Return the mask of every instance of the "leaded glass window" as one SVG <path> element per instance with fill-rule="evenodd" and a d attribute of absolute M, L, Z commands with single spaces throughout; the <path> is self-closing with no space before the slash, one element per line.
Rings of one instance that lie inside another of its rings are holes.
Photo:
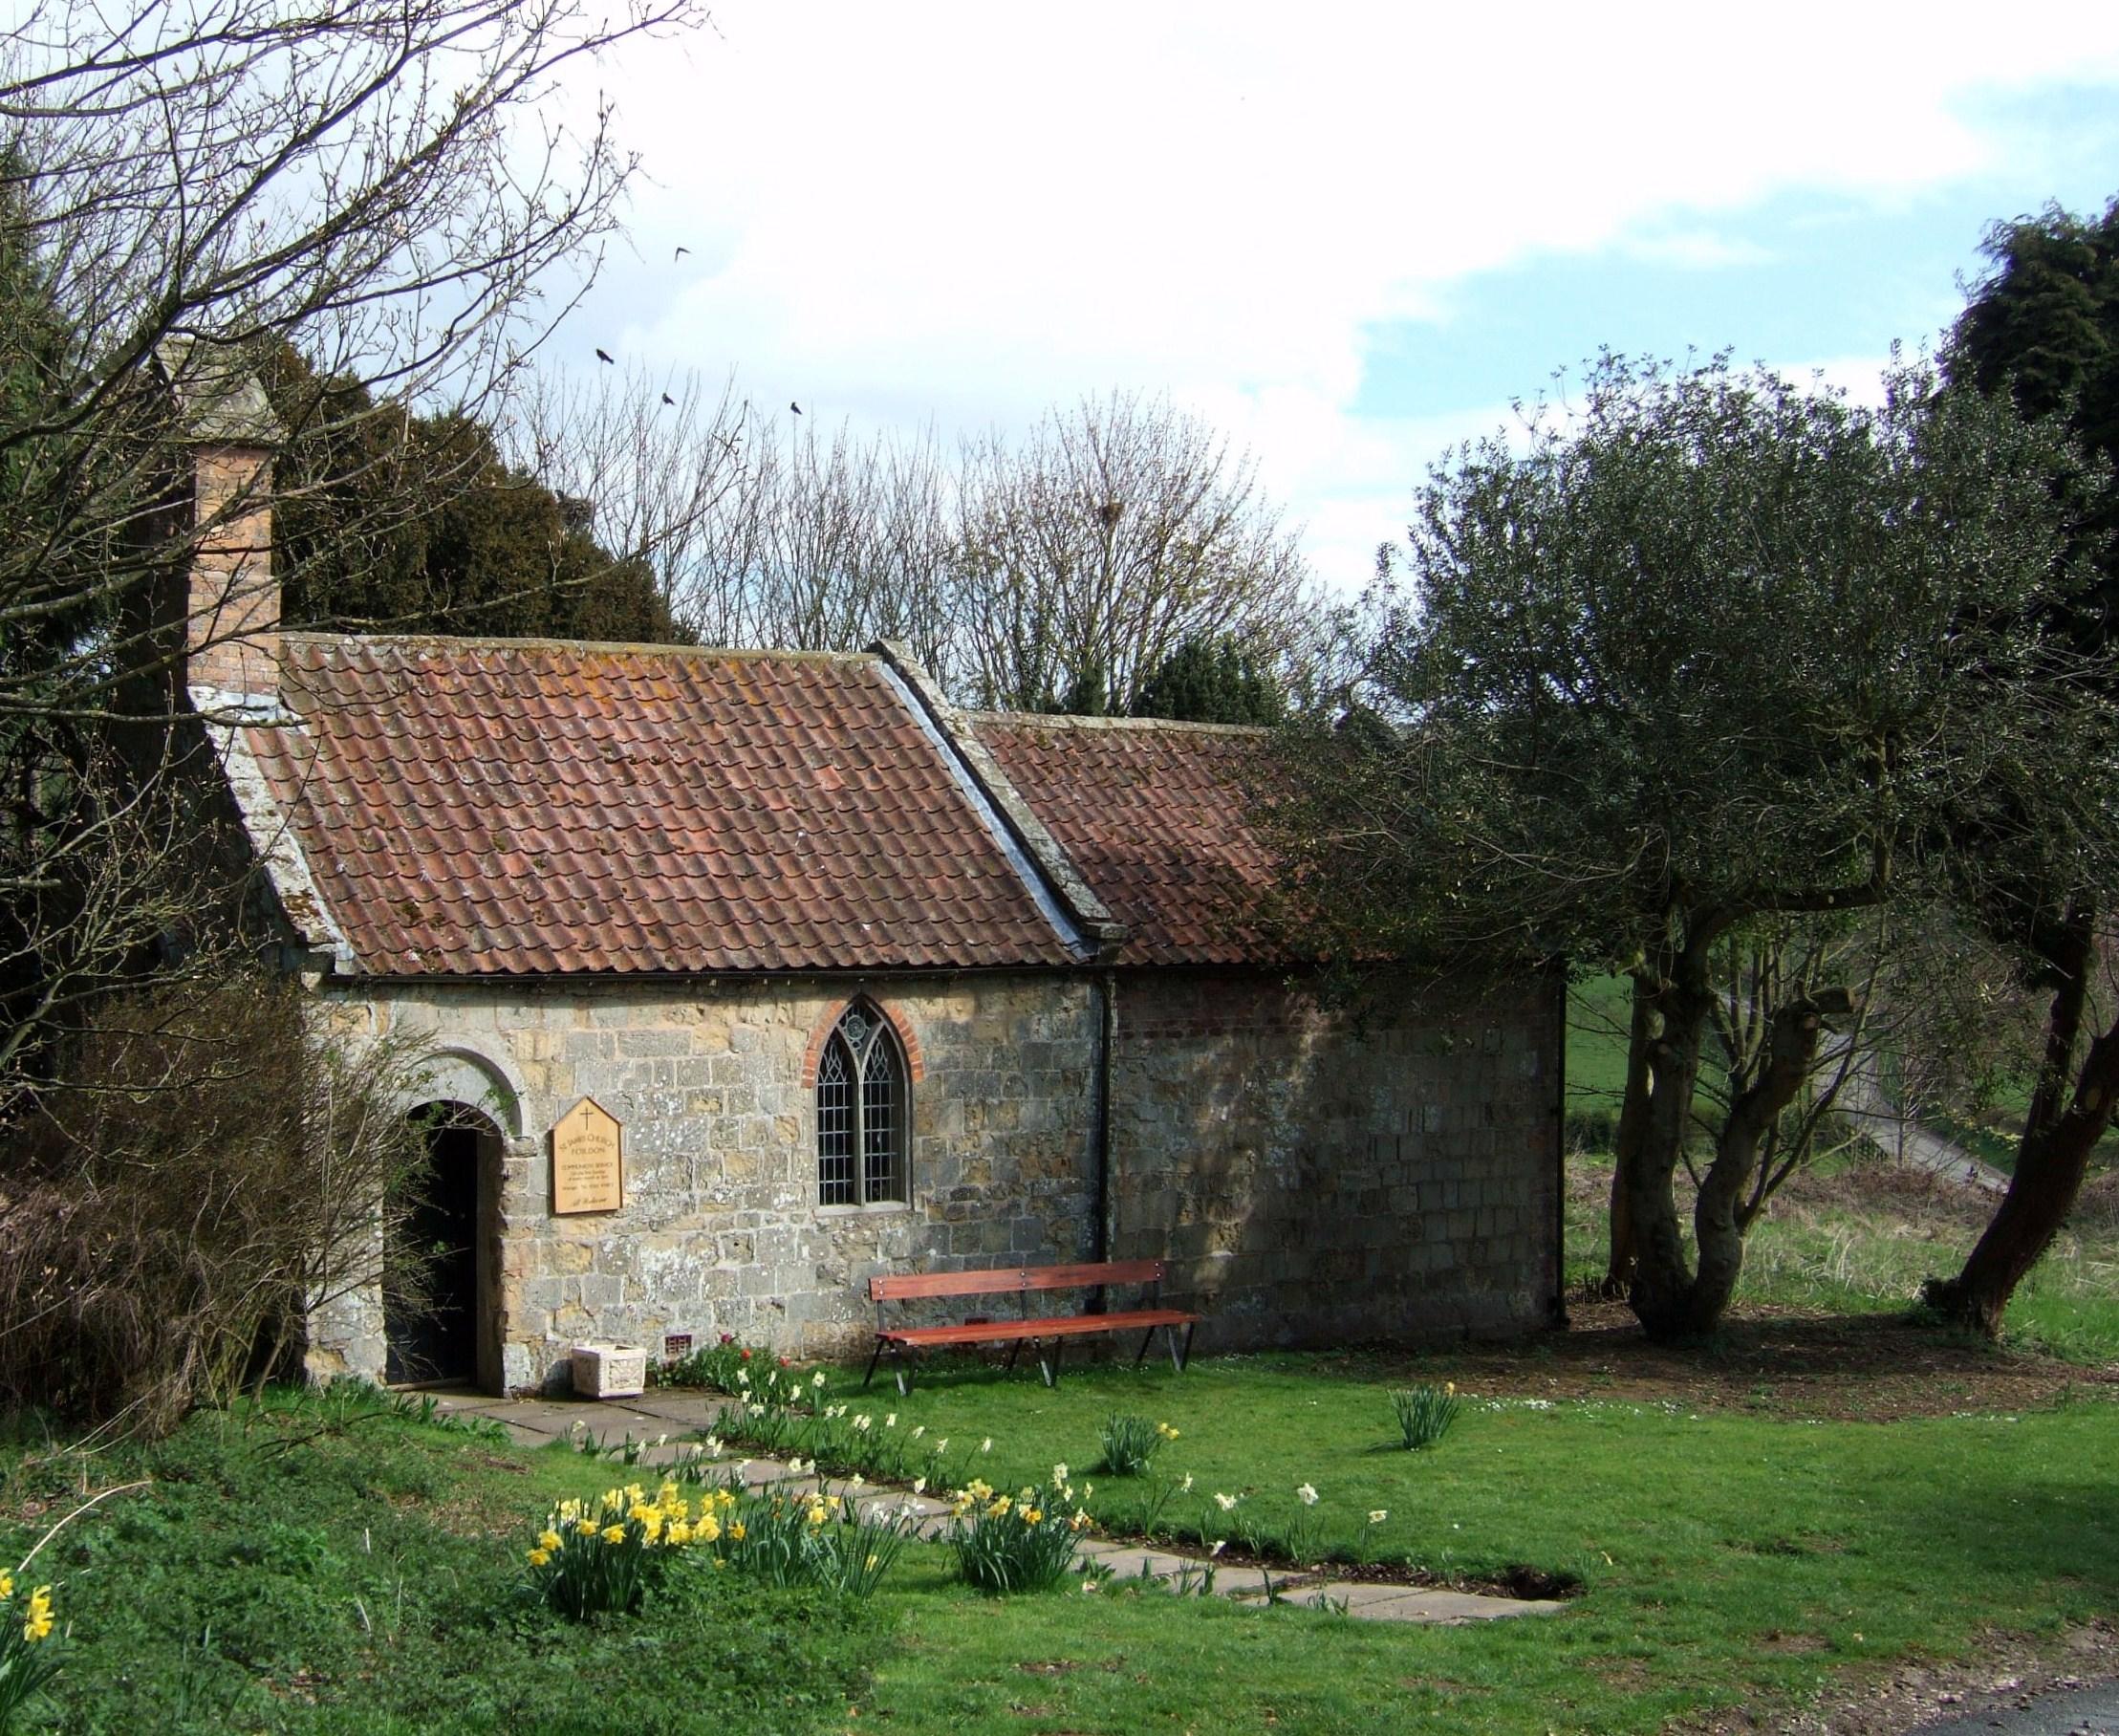
<path fill-rule="evenodd" d="M 905 1136 L 909 1108 L 902 1057 L 887 1021 L 866 1003 L 857 1003 L 846 1011 L 826 1045 L 817 1069 L 816 1101 L 819 1203 L 825 1205 L 859 1205 L 906 1201 Z"/>

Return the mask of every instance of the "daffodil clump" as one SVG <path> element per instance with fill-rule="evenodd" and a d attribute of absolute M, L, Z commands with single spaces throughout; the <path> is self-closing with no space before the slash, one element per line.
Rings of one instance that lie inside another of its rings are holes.
<path fill-rule="evenodd" d="M 1117 1413 L 1107 1417 L 1102 1425 L 1103 1468 L 1111 1474 L 1124 1476 L 1144 1475 L 1151 1467 L 1155 1456 L 1165 1443 L 1178 1438 L 1178 1430 L 1165 1422 L 1135 1414 Z"/>
<path fill-rule="evenodd" d="M 1392 1391 L 1390 1396 L 1405 1449 L 1411 1450 L 1426 1449 L 1438 1443 L 1455 1421 L 1460 1408 L 1454 1381 L 1440 1384 L 1424 1383 L 1409 1389 Z"/>
<path fill-rule="evenodd" d="M 13 1729 L 17 1711 L 39 1692 L 60 1668 L 60 1643 L 54 1637 L 54 1617 L 50 1585 L 39 1585 L 18 1599 L 14 1575 L 0 1570 L 0 1733 Z"/>
<path fill-rule="evenodd" d="M 873 1592 L 918 1526 L 919 1514 L 909 1503 L 893 1509 L 886 1503 L 859 1501 L 860 1477 L 852 1479 L 853 1498 L 822 1488 L 783 1493 L 768 1487 L 754 1494 L 743 1508 L 742 1535 L 729 1557 L 734 1564 L 773 1585 L 821 1585 L 861 1596 Z"/>
<path fill-rule="evenodd" d="M 1067 1465 L 1056 1464 L 1047 1484 L 1027 1486 L 1014 1494 L 1002 1493 L 976 1477 L 953 1494 L 952 1526 L 948 1540 L 956 1554 L 961 1576 L 970 1584 L 997 1593 L 1047 1590 L 1062 1582 L 1073 1569 L 1082 1537 L 1092 1523 L 1069 1478 Z"/>
<path fill-rule="evenodd" d="M 724 1537 L 724 1517 L 738 1498 L 728 1489 L 704 1491 L 695 1503 L 673 1482 L 665 1481 L 652 1496 L 638 1484 L 608 1489 L 593 1502 L 570 1498 L 551 1510 L 526 1554 L 532 1587 L 551 1608 L 576 1620 L 597 1612 L 636 1611 L 672 1556 L 704 1545 L 710 1550 Z"/>

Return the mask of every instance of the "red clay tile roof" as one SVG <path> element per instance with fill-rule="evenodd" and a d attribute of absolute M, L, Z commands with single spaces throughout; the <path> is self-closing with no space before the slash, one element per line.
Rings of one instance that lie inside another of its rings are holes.
<path fill-rule="evenodd" d="M 1114 962 L 1126 965 L 1260 964 L 1291 956 L 1273 937 L 1264 918 L 1276 879 L 1273 855 L 1247 817 L 1246 781 L 1260 761 L 1265 736 L 1257 730 L 1134 720 L 1097 720 L 987 713 L 970 715 L 966 721 L 1099 899 L 1130 932 Z"/>
<path fill-rule="evenodd" d="M 285 695 L 303 727 L 248 731 L 275 798 L 290 813 L 312 875 L 364 971 L 378 975 L 700 972 L 1063 965 L 1071 959 L 878 658 L 755 654 L 517 641 L 287 636 Z"/>

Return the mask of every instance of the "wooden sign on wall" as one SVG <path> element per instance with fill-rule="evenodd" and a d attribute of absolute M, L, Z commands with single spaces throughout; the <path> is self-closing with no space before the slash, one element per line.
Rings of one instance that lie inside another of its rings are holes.
<path fill-rule="evenodd" d="M 592 1098 L 582 1097 L 551 1128 L 552 1210 L 555 1215 L 616 1211 L 623 1204 L 622 1126 Z"/>

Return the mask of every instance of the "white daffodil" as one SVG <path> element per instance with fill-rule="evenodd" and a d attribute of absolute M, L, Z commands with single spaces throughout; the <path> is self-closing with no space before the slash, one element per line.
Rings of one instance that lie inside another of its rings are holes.
<path fill-rule="evenodd" d="M 1384 1523 L 1388 1518 L 1388 1509 L 1372 1509 L 1368 1515 L 1368 1523 L 1373 1526 Z"/>
<path fill-rule="evenodd" d="M 1231 1511 L 1242 1498 L 1241 1495 L 1232 1495 L 1217 1491 L 1212 1498 L 1222 1512 Z"/>
<path fill-rule="evenodd" d="M 1318 1491 L 1310 1485 L 1307 1483 L 1296 1487 L 1296 1496 L 1307 1507 L 1314 1507 L 1320 1498 Z"/>

